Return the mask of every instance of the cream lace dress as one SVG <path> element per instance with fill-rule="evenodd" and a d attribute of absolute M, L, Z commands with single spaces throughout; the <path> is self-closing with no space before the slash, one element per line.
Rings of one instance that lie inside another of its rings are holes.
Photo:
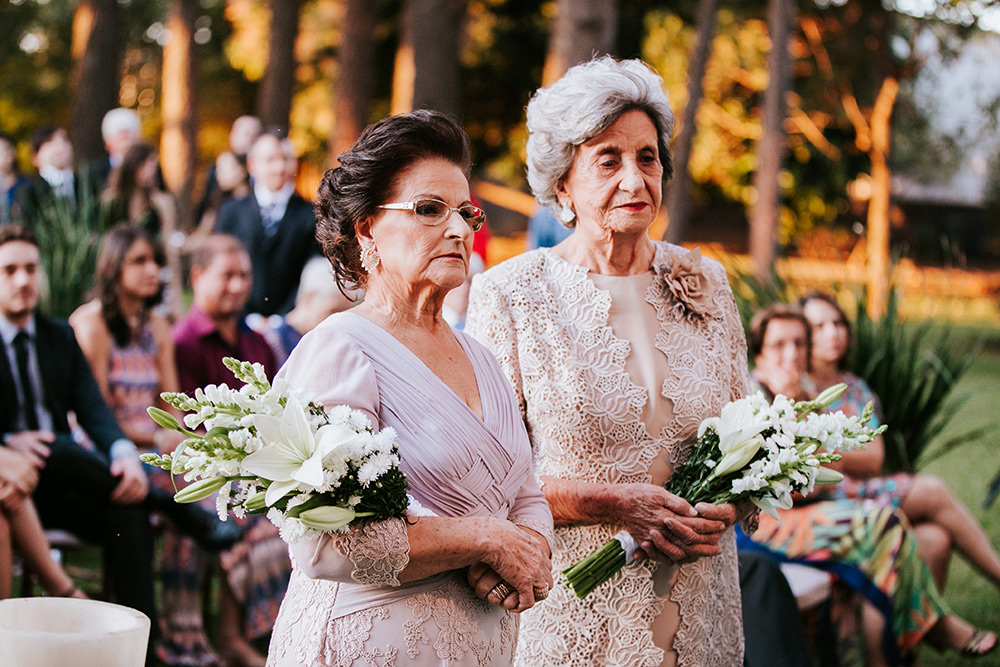
<path fill-rule="evenodd" d="M 492 349 L 515 390 L 530 435 L 538 475 L 605 483 L 663 482 L 687 453 L 683 443 L 696 434 L 698 423 L 747 391 L 746 342 L 723 267 L 676 246 L 658 243 L 651 272 L 637 276 L 615 277 L 594 275 L 545 248 L 520 255 L 478 276 L 473 282 L 466 331 Z M 743 659 L 743 637 L 734 532 L 722 536 L 722 555 L 675 568 L 646 562 L 627 567 L 581 602 L 566 586 L 561 571 L 591 553 L 621 529 L 615 525 L 557 526 L 552 567 L 557 584 L 546 602 L 522 614 L 521 632 L 515 664 L 523 667 L 586 666 L 654 667 L 677 664 L 683 667 L 740 667 Z"/>
<path fill-rule="evenodd" d="M 475 371 L 484 415 L 482 420 L 408 349 L 376 324 L 350 312 L 333 315 L 302 339 L 279 374 L 299 389 L 312 393 L 324 406 L 349 405 L 366 413 L 377 428 L 391 426 L 397 431 L 402 469 L 407 474 L 410 494 L 437 516 L 501 517 L 552 538 L 552 518 L 533 471 L 530 445 L 509 384 L 493 356 L 483 346 L 459 332 L 455 332 Z M 406 524 L 400 519 L 373 523 L 342 536 L 300 540 L 290 545 L 294 571 L 272 636 L 267 665 L 275 667 L 328 667 L 367 666 L 500 667 L 512 664 L 519 617 L 474 597 L 463 571 L 451 571 L 400 586 L 397 575 L 409 563 Z"/>

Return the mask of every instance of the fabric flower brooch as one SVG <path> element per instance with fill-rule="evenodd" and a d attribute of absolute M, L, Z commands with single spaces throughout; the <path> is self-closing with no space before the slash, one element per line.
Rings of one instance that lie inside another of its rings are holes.
<path fill-rule="evenodd" d="M 689 317 L 693 316 L 702 317 L 712 314 L 714 310 L 710 282 L 703 270 L 700 246 L 695 248 L 675 258 L 671 265 L 665 268 L 662 277 L 668 289 L 676 302 L 675 308 L 679 315 Z"/>

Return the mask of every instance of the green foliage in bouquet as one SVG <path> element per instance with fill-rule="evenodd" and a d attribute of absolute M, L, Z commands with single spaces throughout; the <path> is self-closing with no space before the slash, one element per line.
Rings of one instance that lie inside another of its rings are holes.
<path fill-rule="evenodd" d="M 85 300 L 93 284 L 99 239 L 105 230 L 95 197 L 82 183 L 77 185 L 83 189 L 78 202 L 72 199 L 56 197 L 39 208 L 37 221 L 33 228 L 38 240 L 41 262 L 47 281 L 41 297 L 42 310 L 56 317 L 66 318 Z"/>

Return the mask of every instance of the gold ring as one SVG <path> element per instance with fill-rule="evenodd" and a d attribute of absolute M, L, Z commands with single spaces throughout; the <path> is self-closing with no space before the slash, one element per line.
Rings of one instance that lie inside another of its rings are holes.
<path fill-rule="evenodd" d="M 550 588 L 546 587 L 533 587 L 533 591 L 536 601 L 540 601 L 545 599 L 548 597 Z"/>
<path fill-rule="evenodd" d="M 501 602 L 513 593 L 514 593 L 514 589 L 505 581 L 500 581 L 491 589 L 490 594 L 495 595 L 497 599 Z"/>

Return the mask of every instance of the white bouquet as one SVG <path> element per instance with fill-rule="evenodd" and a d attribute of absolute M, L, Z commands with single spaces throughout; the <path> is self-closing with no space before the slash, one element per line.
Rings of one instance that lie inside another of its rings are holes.
<path fill-rule="evenodd" d="M 747 500 L 774 517 L 778 508 L 786 509 L 792 507 L 792 493 L 810 494 L 816 484 L 832 484 L 844 479 L 839 473 L 822 466 L 840 460 L 840 452 L 861 448 L 886 429 L 884 425 L 874 430 L 867 426 L 874 409 L 870 402 L 860 416 L 848 417 L 841 412 L 829 413 L 818 412 L 843 394 L 848 386 L 840 383 L 827 389 L 813 401 L 794 402 L 780 394 L 770 403 L 760 393 L 726 404 L 719 416 L 706 419 L 700 425 L 696 441 L 689 457 L 673 474 L 665 487 L 668 491 L 685 499 L 692 505 L 702 502 L 717 504 Z M 567 581 L 579 598 L 583 598 L 631 561 L 636 547 L 630 535 L 625 530 L 582 561 L 564 571 Z"/>
<path fill-rule="evenodd" d="M 196 502 L 217 493 L 217 510 L 223 521 L 231 510 L 236 517 L 264 513 L 280 529 L 283 540 L 291 541 L 319 532 L 345 531 L 352 521 L 404 517 L 408 504 L 406 475 L 400 470 L 395 431 L 389 427 L 375 434 L 366 415 L 345 405 L 327 410 L 306 398 L 281 379 L 270 385 L 262 366 L 227 358 L 224 363 L 244 385 L 238 389 L 213 385 L 197 389 L 193 397 L 180 393 L 162 393 L 164 401 L 186 414 L 183 427 L 169 412 L 151 406 L 147 411 L 157 424 L 189 436 L 171 454 L 142 454 L 142 460 L 193 482 L 175 494 L 176 502 Z M 192 431 L 203 426 L 204 434 Z"/>

